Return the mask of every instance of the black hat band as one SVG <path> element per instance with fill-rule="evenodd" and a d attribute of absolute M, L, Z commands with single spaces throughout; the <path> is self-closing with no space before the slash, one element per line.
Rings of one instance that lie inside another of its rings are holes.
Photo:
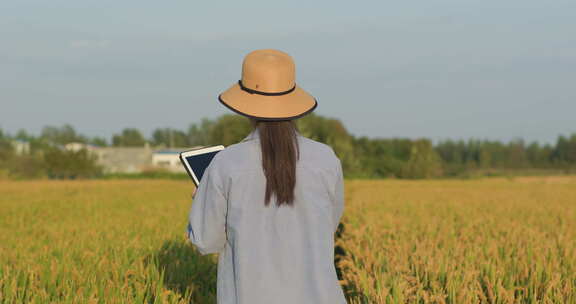
<path fill-rule="evenodd" d="M 286 91 L 280 92 L 264 92 L 251 89 L 246 87 L 242 84 L 241 80 L 239 80 L 238 83 L 241 89 L 251 94 L 255 94 L 267 96 L 276 96 L 285 95 L 290 93 L 294 91 L 296 87 L 296 85 L 290 89 Z"/>

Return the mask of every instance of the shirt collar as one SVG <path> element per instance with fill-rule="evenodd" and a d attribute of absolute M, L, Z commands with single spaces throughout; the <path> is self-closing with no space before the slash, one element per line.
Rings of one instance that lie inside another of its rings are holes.
<path fill-rule="evenodd" d="M 255 139 L 259 139 L 259 131 L 258 133 L 257 129 L 253 129 L 248 136 L 245 137 L 242 141 L 242 142 Z M 297 130 L 296 133 L 297 137 L 301 137 L 302 136 Z"/>
<path fill-rule="evenodd" d="M 259 131 L 258 133 L 257 129 L 253 129 L 242 141 L 242 142 L 254 139 L 259 139 Z"/>

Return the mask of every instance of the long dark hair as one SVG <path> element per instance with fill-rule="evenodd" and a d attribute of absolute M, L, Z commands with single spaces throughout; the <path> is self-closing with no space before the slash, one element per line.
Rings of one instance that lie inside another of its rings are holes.
<path fill-rule="evenodd" d="M 275 195 L 278 207 L 285 204 L 293 207 L 294 195 L 294 190 L 296 179 L 296 163 L 299 157 L 299 150 L 297 137 L 298 131 L 296 125 L 293 120 L 279 121 L 265 121 L 253 120 L 253 124 L 259 134 L 262 154 L 262 163 L 264 174 L 266 178 L 265 205 L 268 206 L 272 195 Z"/>

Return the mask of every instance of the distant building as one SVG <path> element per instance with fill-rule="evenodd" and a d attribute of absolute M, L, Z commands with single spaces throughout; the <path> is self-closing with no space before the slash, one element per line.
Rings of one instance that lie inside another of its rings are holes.
<path fill-rule="evenodd" d="M 98 148 L 98 146 L 77 142 L 72 142 L 65 145 L 64 146 L 65 149 L 69 151 L 77 152 L 83 149 L 89 150 L 89 151 L 95 148 Z"/>
<path fill-rule="evenodd" d="M 151 167 L 152 153 L 153 151 L 148 147 L 98 147 L 90 150 L 97 158 L 97 163 L 102 166 L 105 173 L 140 173 Z"/>
<path fill-rule="evenodd" d="M 80 143 L 70 143 L 65 145 L 65 149 L 72 151 L 78 151 L 84 149 L 88 150 L 91 154 L 95 155 L 98 165 L 102 166 L 105 173 L 140 173 L 146 170 L 155 169 L 164 169 L 173 172 L 186 172 L 179 161 L 179 153 L 183 151 L 192 149 L 194 148 L 180 148 L 158 149 L 152 149 L 147 145 L 143 147 L 102 147 Z"/>
<path fill-rule="evenodd" d="M 175 149 L 167 149 L 154 151 L 152 155 L 152 166 L 156 168 L 160 168 L 165 169 L 172 172 L 186 172 L 182 165 L 179 156 L 180 152 L 187 150 L 186 148 L 179 149 Z"/>
<path fill-rule="evenodd" d="M 13 140 L 12 139 L 11 144 L 14 150 L 17 155 L 26 155 L 30 153 L 30 142 L 21 140 Z"/>

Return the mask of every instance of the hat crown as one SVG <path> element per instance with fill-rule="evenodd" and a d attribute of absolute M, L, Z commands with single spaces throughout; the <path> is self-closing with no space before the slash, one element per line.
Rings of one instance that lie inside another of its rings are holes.
<path fill-rule="evenodd" d="M 263 50 L 257 50 L 250 53 L 245 56 L 242 67 L 242 83 L 244 87 L 257 91 L 269 93 L 274 93 L 287 91 L 291 89 L 295 86 L 295 65 L 291 56 L 281 51 L 272 49 L 265 49 Z"/>

